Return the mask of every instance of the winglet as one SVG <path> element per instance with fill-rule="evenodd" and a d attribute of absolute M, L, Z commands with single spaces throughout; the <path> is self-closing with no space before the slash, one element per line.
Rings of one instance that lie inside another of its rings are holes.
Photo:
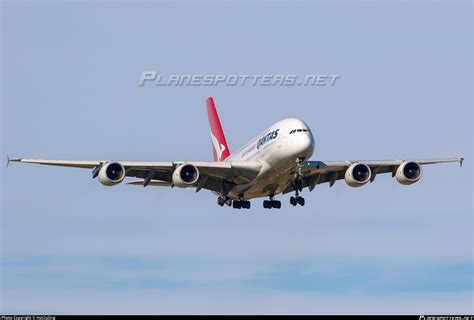
<path fill-rule="evenodd" d="M 460 167 L 462 167 L 464 159 L 465 158 L 461 156 L 459 157 L 460 161 Z"/>
<path fill-rule="evenodd" d="M 6 161 L 7 159 L 6 164 L 7 169 L 9 165 L 12 162 L 21 162 L 22 160 L 22 158 L 10 158 L 8 154 L 7 153 Z"/>

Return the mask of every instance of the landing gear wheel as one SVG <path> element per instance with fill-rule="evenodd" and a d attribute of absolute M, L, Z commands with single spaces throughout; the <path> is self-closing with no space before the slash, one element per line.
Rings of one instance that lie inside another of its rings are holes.
<path fill-rule="evenodd" d="M 299 204 L 299 205 L 304 206 L 305 204 L 305 199 L 303 197 L 299 196 L 295 197 L 291 197 L 290 200 L 291 205 L 296 206 Z"/>
<path fill-rule="evenodd" d="M 264 200 L 263 203 L 263 207 L 267 209 L 276 208 L 276 209 L 280 209 L 281 207 L 281 202 L 273 199 L 273 196 L 270 196 L 270 200 Z"/>
<path fill-rule="evenodd" d="M 298 199 L 292 196 L 290 199 L 290 201 L 291 205 L 296 206 L 298 204 L 297 200 Z"/>
<path fill-rule="evenodd" d="M 217 199 L 217 204 L 222 207 L 223 206 L 225 205 L 230 206 L 232 205 L 232 200 L 225 196 L 219 196 Z"/>
<path fill-rule="evenodd" d="M 302 197 L 301 197 L 297 198 L 298 205 L 299 204 L 301 205 L 299 206 L 304 206 L 305 204 L 305 199 Z"/>
<path fill-rule="evenodd" d="M 271 202 L 271 206 L 274 208 L 279 209 L 281 208 L 281 201 L 276 200 L 272 200 Z"/>
<path fill-rule="evenodd" d="M 222 197 L 218 197 L 217 200 L 217 204 L 222 207 L 223 205 L 224 207 L 225 201 Z"/>
<path fill-rule="evenodd" d="M 250 201 L 242 200 L 234 200 L 232 204 L 233 208 L 240 209 L 250 209 L 251 205 Z"/>
<path fill-rule="evenodd" d="M 241 201 L 235 200 L 233 202 L 233 208 L 237 209 L 241 209 L 242 208 L 242 204 Z"/>
<path fill-rule="evenodd" d="M 242 194 L 240 194 L 238 200 L 234 200 L 233 203 L 233 207 L 236 208 L 240 209 L 242 208 L 246 209 L 250 209 L 251 206 L 250 201 L 246 200 L 244 200 L 244 195 Z"/>

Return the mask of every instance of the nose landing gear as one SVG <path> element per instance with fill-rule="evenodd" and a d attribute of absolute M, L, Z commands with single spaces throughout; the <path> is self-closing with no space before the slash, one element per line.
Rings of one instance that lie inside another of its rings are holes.
<path fill-rule="evenodd" d="M 298 167 L 296 172 L 295 173 L 294 181 L 292 185 L 295 191 L 295 196 L 290 198 L 290 201 L 291 205 L 295 206 L 299 204 L 299 205 L 304 206 L 305 204 L 305 199 L 299 195 L 299 192 L 301 192 L 303 188 L 302 182 L 303 178 L 302 167 L 304 159 L 302 158 L 297 158 L 296 162 Z"/>

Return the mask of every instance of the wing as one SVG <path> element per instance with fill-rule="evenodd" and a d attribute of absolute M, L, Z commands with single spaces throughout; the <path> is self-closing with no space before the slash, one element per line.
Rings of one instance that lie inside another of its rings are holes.
<path fill-rule="evenodd" d="M 394 176 L 399 166 L 403 163 L 409 161 L 414 161 L 421 165 L 424 165 L 440 163 L 459 162 L 461 166 L 464 159 L 465 158 L 460 157 L 456 158 L 433 159 L 423 160 L 375 160 L 343 161 L 305 161 L 302 166 L 301 170 L 303 175 L 302 188 L 308 187 L 311 192 L 317 184 L 329 183 L 331 188 L 337 180 L 344 179 L 346 169 L 354 163 L 362 163 L 370 167 L 372 174 L 370 182 L 374 181 L 377 174 L 390 173 Z M 294 191 L 294 187 L 290 184 L 282 193 L 286 193 Z"/>
<path fill-rule="evenodd" d="M 219 192 L 223 192 L 225 188 L 229 188 L 235 184 L 243 184 L 248 183 L 254 179 L 259 173 L 261 168 L 261 163 L 257 161 L 213 162 L 146 162 L 124 161 L 113 161 L 121 164 L 125 169 L 125 175 L 129 177 L 142 178 L 143 180 L 131 182 L 130 184 L 135 185 L 139 184 L 143 186 L 149 185 L 158 186 L 172 186 L 172 174 L 176 167 L 183 163 L 195 165 L 199 171 L 199 179 L 196 185 L 196 191 L 203 189 Z M 31 163 L 45 165 L 80 168 L 92 169 L 93 179 L 97 176 L 102 166 L 110 161 L 106 160 L 92 161 L 50 160 L 38 159 L 14 158 L 8 158 L 8 163 L 12 162 Z"/>

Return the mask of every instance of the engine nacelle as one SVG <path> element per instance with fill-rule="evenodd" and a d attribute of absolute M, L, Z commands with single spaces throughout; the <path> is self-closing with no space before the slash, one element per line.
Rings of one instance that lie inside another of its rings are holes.
<path fill-rule="evenodd" d="M 125 176 L 125 170 L 124 166 L 120 163 L 116 162 L 109 162 L 102 166 L 99 172 L 98 176 L 100 183 L 106 186 L 113 186 L 118 184 L 122 182 Z"/>
<path fill-rule="evenodd" d="M 396 172 L 396 178 L 398 182 L 404 185 L 408 185 L 412 184 L 416 182 L 421 178 L 422 174 L 422 169 L 420 165 L 416 162 L 412 161 L 406 161 L 408 162 L 403 162 L 398 168 Z"/>
<path fill-rule="evenodd" d="M 359 187 L 365 185 L 370 179 L 372 174 L 371 171 L 370 167 L 365 164 L 361 163 L 354 163 L 346 170 L 345 175 L 345 180 L 348 185 L 352 187 Z"/>
<path fill-rule="evenodd" d="M 196 166 L 189 164 L 180 164 L 174 171 L 172 177 L 172 181 L 173 185 L 181 188 L 192 187 L 198 181 L 199 177 L 199 172 Z"/>

